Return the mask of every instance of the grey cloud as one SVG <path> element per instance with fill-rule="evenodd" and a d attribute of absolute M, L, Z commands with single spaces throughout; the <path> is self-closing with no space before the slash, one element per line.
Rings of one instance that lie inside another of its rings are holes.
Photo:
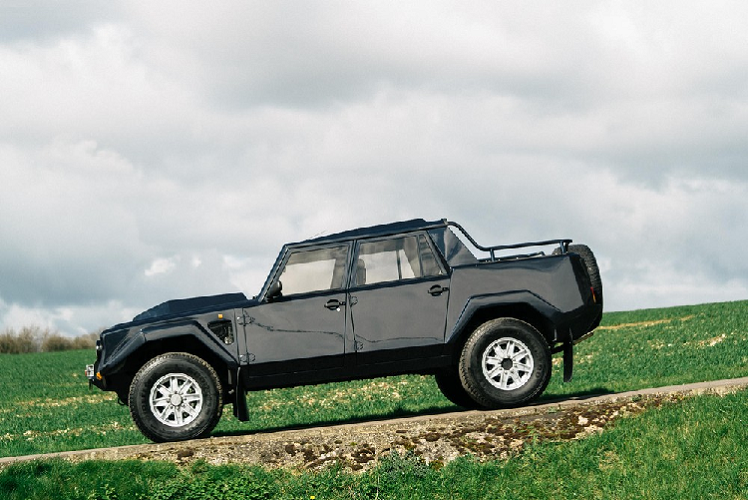
<path fill-rule="evenodd" d="M 60 29 L 19 25 L 11 43 L 0 43 L 0 61 L 6 70 L 0 80 L 0 177 L 0 323 L 45 318 L 69 332 L 101 327 L 169 298 L 230 291 L 256 292 L 282 243 L 359 226 L 415 217 L 449 217 L 463 223 L 481 242 L 496 243 L 566 236 L 591 245 L 603 265 L 609 306 L 617 309 L 745 297 L 748 273 L 738 250 L 744 245 L 748 171 L 744 169 L 748 55 L 745 31 L 735 24 L 746 8 L 735 2 L 716 6 L 583 3 L 556 7 L 500 4 L 493 2 L 462 3 L 234 2 L 198 6 L 181 2 L 127 2 L 99 15 L 83 2 L 74 4 Z"/>
<path fill-rule="evenodd" d="M 75 35 L 90 28 L 96 24 L 118 18 L 120 10 L 116 2 L 100 2 L 89 0 L 46 1 L 42 0 L 5 0 L 0 8 L 0 42 L 21 42 L 30 41 L 36 43 L 40 41 L 48 42 L 60 37 Z"/>

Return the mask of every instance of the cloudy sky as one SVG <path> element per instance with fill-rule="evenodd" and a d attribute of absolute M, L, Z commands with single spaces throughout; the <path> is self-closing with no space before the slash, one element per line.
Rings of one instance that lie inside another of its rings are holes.
<path fill-rule="evenodd" d="M 169 1 L 3 0 L 0 15 L 0 330 L 38 324 L 73 336 L 128 319 L 138 312 L 169 298 L 237 291 L 256 294 L 282 243 L 365 225 L 417 217 L 458 220 L 485 245 L 567 236 L 592 247 L 602 267 L 608 311 L 748 298 L 748 38 L 747 2 L 630 1 L 562 2 L 433 1 Z"/>

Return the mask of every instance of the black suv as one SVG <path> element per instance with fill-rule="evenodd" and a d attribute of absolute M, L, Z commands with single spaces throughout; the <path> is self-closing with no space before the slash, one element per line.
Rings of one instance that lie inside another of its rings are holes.
<path fill-rule="evenodd" d="M 498 408 L 524 405 L 542 394 L 551 377 L 551 353 L 564 351 L 564 379 L 571 379 L 573 346 L 598 326 L 602 313 L 602 285 L 595 258 L 587 246 L 570 244 L 572 240 L 553 240 L 483 248 L 456 223 L 444 220 L 429 222 L 420 219 L 359 229 L 284 245 L 259 295 L 251 299 L 240 293 L 168 301 L 103 332 L 97 344 L 97 361 L 86 368 L 90 382 L 103 390 L 116 392 L 145 436 L 155 441 L 184 440 L 208 435 L 220 419 L 224 403 L 233 403 L 233 412 L 241 421 L 248 418 L 246 391 L 410 373 L 433 374 L 444 395 L 457 405 L 470 408 Z M 515 254 L 545 247 L 553 251 Z M 475 257 L 468 244 L 485 257 Z"/>

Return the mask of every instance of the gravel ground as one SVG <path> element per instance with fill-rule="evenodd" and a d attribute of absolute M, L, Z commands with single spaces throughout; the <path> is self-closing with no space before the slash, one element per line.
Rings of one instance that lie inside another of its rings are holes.
<path fill-rule="evenodd" d="M 212 464 L 236 463 L 305 469 L 317 469 L 336 462 L 354 471 L 362 470 L 374 465 L 379 457 L 394 451 L 401 453 L 412 452 L 430 463 L 444 464 L 462 455 L 471 454 L 480 460 L 504 459 L 520 452 L 529 441 L 560 441 L 580 439 L 615 424 L 616 420 L 633 415 L 666 402 L 675 402 L 694 394 L 708 393 L 725 394 L 748 386 L 747 378 L 648 390 L 579 399 L 571 399 L 517 409 L 479 412 L 468 411 L 362 423 L 218 437 L 184 442 L 141 445 L 53 454 L 43 457 L 60 457 L 75 461 L 94 459 L 116 460 L 121 459 L 164 460 L 186 465 L 200 459 Z M 0 459 L 0 466 L 14 461 L 42 458 L 36 456 Z"/>
<path fill-rule="evenodd" d="M 637 413 L 660 400 L 652 399 L 645 401 L 625 401 L 583 405 L 544 412 L 523 411 L 500 414 L 493 412 L 468 412 L 340 426 L 315 428 L 227 437 L 217 437 L 189 442 L 139 446 L 97 451 L 76 456 L 75 460 L 94 458 L 114 459 L 131 458 L 147 460 L 167 460 L 186 465 L 201 459 L 213 464 L 238 463 L 313 469 L 336 461 L 353 470 L 361 470 L 375 463 L 380 455 L 394 451 L 402 453 L 410 451 L 430 462 L 446 463 L 461 455 L 470 453 L 481 459 L 504 458 L 521 450 L 526 442 L 533 439 L 550 439 L 555 440 L 574 439 L 598 431 L 620 416 Z"/>

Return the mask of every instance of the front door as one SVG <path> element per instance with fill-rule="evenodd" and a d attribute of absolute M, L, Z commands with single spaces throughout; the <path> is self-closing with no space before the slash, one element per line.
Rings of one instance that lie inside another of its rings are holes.
<path fill-rule="evenodd" d="M 266 302 L 245 310 L 243 315 L 250 372 L 252 376 L 271 375 L 304 371 L 314 371 L 340 367 L 344 365 L 346 323 L 346 294 L 344 288 L 349 244 L 291 251 L 286 257 L 276 278 L 282 285 L 281 294 Z"/>

